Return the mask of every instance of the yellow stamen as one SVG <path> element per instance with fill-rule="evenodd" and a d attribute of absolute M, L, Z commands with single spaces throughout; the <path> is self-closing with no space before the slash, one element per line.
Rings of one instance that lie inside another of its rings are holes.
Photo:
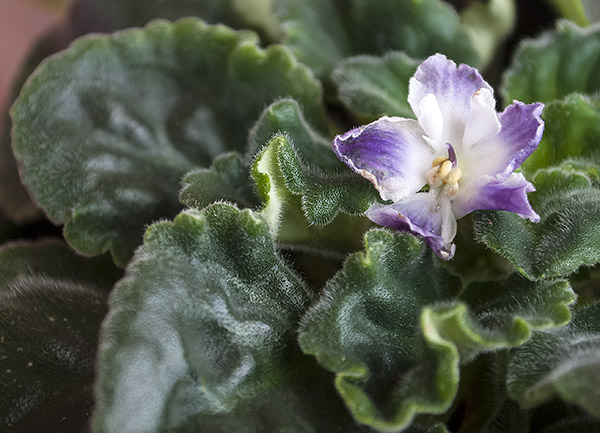
<path fill-rule="evenodd" d="M 458 182 L 461 179 L 462 175 L 462 171 L 459 167 L 454 167 L 448 174 L 445 180 L 446 183 L 450 184 L 454 184 Z"/>
<path fill-rule="evenodd" d="M 443 181 L 452 169 L 452 162 L 449 160 L 445 160 L 440 167 L 439 172 L 439 176 Z"/>
<path fill-rule="evenodd" d="M 444 163 L 447 159 L 446 157 L 441 156 L 434 159 L 431 166 L 434 167 L 438 166 Z"/>

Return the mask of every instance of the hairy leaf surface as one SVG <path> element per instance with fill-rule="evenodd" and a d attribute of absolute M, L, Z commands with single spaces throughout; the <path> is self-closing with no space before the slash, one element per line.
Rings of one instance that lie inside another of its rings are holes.
<path fill-rule="evenodd" d="M 344 58 L 360 54 L 382 55 L 389 51 L 404 51 L 413 58 L 422 59 L 437 52 L 445 54 L 456 61 L 477 65 L 478 57 L 468 32 L 460 26 L 458 15 L 450 6 L 439 0 L 426 0 L 416 1 L 396 0 L 390 1 L 346 0 L 325 1 L 315 0 L 298 1 L 292 0 L 281 0 L 276 4 L 285 37 L 284 42 L 292 48 L 300 61 L 310 66 L 317 77 L 325 79 L 337 64 Z"/>
<path fill-rule="evenodd" d="M 575 92 L 590 94 L 594 94 L 600 91 L 600 76 L 597 72 L 600 67 L 600 25 L 596 25 L 583 29 L 568 21 L 560 21 L 555 30 L 549 31 L 534 39 L 522 41 L 513 59 L 511 68 L 505 74 L 501 91 L 505 104 L 509 104 L 515 99 L 526 103 L 541 102 L 547 102 L 558 99 Z"/>
<path fill-rule="evenodd" d="M 407 100 L 409 79 L 413 76 L 419 63 L 402 52 L 392 52 L 380 57 L 365 55 L 350 58 L 341 62 L 333 71 L 332 79 L 336 86 L 339 98 L 347 109 L 358 119 L 363 123 L 369 123 L 385 115 L 413 118 L 414 114 Z"/>
<path fill-rule="evenodd" d="M 514 350 L 508 370 L 507 384 L 510 395 L 519 401 L 522 406 L 529 408 L 549 400 L 556 396 L 567 402 L 576 404 L 596 418 L 600 418 L 600 330 L 600 304 L 596 303 L 575 311 L 572 322 L 565 327 L 545 332 L 536 332 L 530 342 L 522 347 Z"/>
<path fill-rule="evenodd" d="M 351 255 L 344 267 L 326 286 L 322 300 L 305 315 L 299 339 L 304 351 L 314 355 L 324 367 L 336 373 L 336 388 L 358 421 L 384 431 L 400 430 L 408 426 L 416 414 L 440 414 L 449 408 L 457 391 L 460 363 L 468 362 L 479 353 L 520 345 L 529 338 L 532 328 L 558 326 L 567 322 L 570 315 L 566 306 L 574 301 L 574 295 L 566 282 L 533 283 L 517 276 L 500 282 L 471 284 L 460 297 L 456 297 L 461 283 L 434 261 L 423 243 L 410 235 L 375 229 L 365 235 L 365 251 Z"/>
<path fill-rule="evenodd" d="M 280 96 L 291 95 L 301 102 L 307 116 L 318 125 L 325 122 L 320 100 L 321 88 L 304 66 L 298 64 L 285 47 L 272 46 L 265 50 L 258 48 L 255 35 L 248 32 L 235 32 L 223 26 L 209 26 L 197 20 L 187 19 L 173 24 L 157 20 L 143 29 L 129 30 L 109 36 L 94 36 L 81 39 L 60 55 L 45 63 L 27 84 L 12 111 L 14 124 L 13 143 L 15 154 L 22 167 L 22 177 L 37 202 L 55 223 L 65 223 L 65 236 L 69 243 L 82 253 L 95 255 L 110 249 L 117 264 L 123 265 L 141 240 L 143 227 L 154 220 L 174 215 L 180 208 L 177 198 L 180 177 L 194 167 L 206 167 L 219 154 L 234 150 L 243 151 L 247 133 L 265 105 Z"/>
<path fill-rule="evenodd" d="M 100 324 L 106 312 L 106 300 L 108 292 L 120 274 L 108 257 L 89 259 L 78 256 L 64 244 L 56 241 L 46 241 L 37 243 L 17 243 L 4 246 L 0 251 L 0 431 L 27 433 L 35 431 L 53 433 L 82 433 L 88 431 L 87 426 L 93 405 L 92 390 L 96 349 Z"/>
<path fill-rule="evenodd" d="M 102 331 L 97 389 L 98 404 L 94 424 L 96 433 L 163 432 L 233 432 L 279 431 L 300 432 L 361 431 L 346 412 L 333 390 L 330 377 L 308 357 L 302 355 L 296 343 L 296 327 L 301 316 L 311 302 L 310 290 L 277 254 L 269 227 L 261 217 L 249 210 L 241 211 L 229 205 L 217 203 L 201 211 L 186 211 L 171 222 L 158 223 L 149 228 L 143 246 L 138 249 L 125 277 L 117 286 L 111 301 L 111 309 Z"/>
<path fill-rule="evenodd" d="M 576 167 L 568 163 L 562 168 L 541 169 L 532 180 L 537 190 L 529 195 L 530 202 L 541 218 L 541 222 L 535 224 L 512 213 L 501 211 L 481 211 L 474 214 L 476 237 L 493 250 L 508 259 L 528 278 L 535 279 L 569 275 L 583 265 L 593 265 L 600 260 L 600 229 L 600 191 L 597 184 L 586 173 L 596 168 L 595 163 L 590 166 L 582 163 Z"/>

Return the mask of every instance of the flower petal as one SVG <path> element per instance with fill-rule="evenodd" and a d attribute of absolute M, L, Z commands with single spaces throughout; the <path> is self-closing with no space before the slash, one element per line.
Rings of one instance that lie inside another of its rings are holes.
<path fill-rule="evenodd" d="M 541 139 L 544 129 L 544 121 L 540 118 L 544 105 L 540 103 L 530 104 L 524 104 L 515 100 L 514 103 L 506 108 L 499 117 L 502 128 L 499 134 L 490 140 L 477 143 L 465 155 L 468 160 L 462 162 L 469 165 L 468 170 L 474 180 L 479 176 L 493 177 L 495 179 L 487 181 L 498 183 L 508 178 L 525 160 L 537 147 Z"/>
<path fill-rule="evenodd" d="M 512 173 L 504 182 L 498 183 L 488 183 L 466 194 L 459 194 L 453 202 L 453 209 L 458 219 L 471 212 L 478 210 L 503 210 L 516 213 L 522 217 L 527 218 L 534 222 L 539 222 L 540 218 L 538 214 L 534 211 L 529 202 L 526 193 L 535 191 L 534 185 L 527 181 L 521 173 Z"/>
<path fill-rule="evenodd" d="M 452 242 L 456 234 L 457 227 L 455 217 L 452 211 L 452 206 L 450 201 L 446 199 L 439 199 L 437 191 L 427 193 L 419 193 L 392 204 L 388 205 L 375 204 L 367 211 L 366 216 L 377 224 L 398 230 L 411 232 L 424 238 L 440 258 L 447 260 L 453 258 L 455 246 Z"/>
<path fill-rule="evenodd" d="M 434 156 L 430 147 L 423 138 L 424 132 L 420 125 L 414 120 L 395 117 L 383 117 L 368 125 L 354 129 L 336 137 L 333 143 L 333 149 L 337 156 L 353 170 L 372 182 L 384 200 L 397 201 L 420 190 L 426 183 L 425 176 L 430 167 Z"/>
<path fill-rule="evenodd" d="M 495 107 L 495 101 L 493 95 L 488 89 L 482 88 L 477 91 L 471 98 L 470 110 L 465 129 L 462 144 L 463 152 L 469 152 L 472 145 L 482 141 L 487 141 L 495 137 L 501 131 L 501 125 Z"/>
<path fill-rule="evenodd" d="M 493 90 L 483 79 L 477 70 L 467 65 L 462 64 L 457 67 L 456 63 L 437 53 L 425 60 L 419 67 L 409 83 L 409 91 L 408 100 L 418 120 L 428 114 L 421 110 L 421 101 L 430 94 L 434 94 L 443 118 L 443 132 L 440 138 L 443 143 L 448 142 L 455 146 L 459 145 L 462 141 L 471 108 L 471 97 L 482 88 L 488 90 L 493 96 Z"/>

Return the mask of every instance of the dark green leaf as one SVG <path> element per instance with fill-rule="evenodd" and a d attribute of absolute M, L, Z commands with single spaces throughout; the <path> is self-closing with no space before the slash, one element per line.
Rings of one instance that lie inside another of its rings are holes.
<path fill-rule="evenodd" d="M 35 220 L 41 216 L 42 212 L 33 202 L 20 180 L 17 165 L 11 147 L 11 133 L 12 125 L 10 120 L 9 109 L 16 99 L 27 78 L 41 61 L 58 50 L 66 48 L 70 41 L 69 36 L 76 37 L 80 35 L 75 28 L 71 31 L 61 31 L 59 27 L 53 29 L 42 36 L 34 45 L 23 62 L 12 85 L 12 89 L 2 110 L 0 121 L 0 210 L 12 221 L 19 224 Z"/>
<path fill-rule="evenodd" d="M 507 105 L 514 99 L 529 103 L 538 101 L 547 102 L 558 99 L 575 92 L 591 94 L 597 93 L 600 89 L 600 76 L 597 72 L 600 67 L 600 26 L 598 25 L 583 29 L 568 21 L 560 21 L 555 30 L 547 32 L 535 39 L 522 41 L 513 59 L 512 66 L 505 75 L 501 93 Z"/>
<path fill-rule="evenodd" d="M 571 159 L 600 161 L 597 149 L 600 139 L 600 99 L 574 94 L 562 99 L 548 103 L 544 109 L 542 116 L 545 123 L 545 129 L 543 137 L 537 149 L 523 164 L 523 170 L 530 174 L 541 168 L 550 167 Z"/>
<path fill-rule="evenodd" d="M 302 112 L 300 105 L 293 99 L 281 99 L 268 107 L 254 126 L 250 131 L 248 149 L 246 157 L 247 161 L 253 161 L 261 149 L 278 133 L 282 133 L 289 137 L 305 163 L 314 168 L 328 172 L 334 171 L 341 171 L 345 169 L 345 165 L 341 163 L 332 150 L 332 138 L 327 138 L 312 125 L 308 123 Z"/>
<path fill-rule="evenodd" d="M 530 202 L 541 218 L 541 222 L 535 223 L 524 219 L 515 214 L 501 211 L 481 211 L 474 214 L 476 238 L 510 261 L 531 280 L 571 274 L 582 265 L 592 265 L 600 261 L 600 230 L 600 191 L 585 173 L 575 169 L 569 164 L 565 169 L 557 168 L 540 170 L 532 180 L 537 190 L 529 195 Z"/>
<path fill-rule="evenodd" d="M 473 241 L 473 222 L 471 216 L 458 220 L 457 234 L 453 242 L 456 244 L 456 252 L 452 260 L 440 262 L 445 267 L 452 273 L 460 277 L 464 286 L 476 281 L 489 281 L 505 278 L 517 271 L 516 268 L 507 260 L 483 244 L 479 243 Z"/>
<path fill-rule="evenodd" d="M 65 238 L 81 253 L 97 254 L 110 249 L 118 265 L 123 265 L 140 242 L 144 225 L 157 219 L 174 215 L 180 208 L 177 198 L 180 177 L 195 166 L 208 166 L 214 157 L 226 151 L 243 150 L 247 132 L 265 105 L 279 96 L 290 95 L 300 100 L 307 117 L 317 124 L 325 124 L 321 101 L 321 88 L 306 68 L 298 64 L 285 47 L 273 46 L 264 51 L 258 48 L 254 34 L 234 31 L 222 26 L 209 26 L 197 20 L 187 19 L 174 24 L 158 21 L 143 29 L 129 30 L 110 36 L 95 36 L 80 40 L 60 55 L 45 63 L 26 85 L 12 112 L 14 122 L 13 145 L 18 161 L 22 164 L 23 178 L 36 200 L 54 222 L 65 223 Z"/>
<path fill-rule="evenodd" d="M 545 332 L 537 332 L 527 344 L 513 351 L 508 370 L 507 382 L 509 393 L 524 407 L 533 407 L 556 396 L 567 402 L 576 404 L 595 417 L 600 417 L 600 302 L 576 311 L 570 324 L 565 327 Z"/>
<path fill-rule="evenodd" d="M 186 206 L 200 209 L 214 202 L 223 200 L 238 204 L 242 207 L 253 208 L 257 203 L 257 199 L 250 182 L 248 169 L 238 153 L 229 153 L 216 157 L 209 169 L 197 169 L 187 174 L 182 181 L 182 189 L 180 193 L 180 201 Z"/>
<path fill-rule="evenodd" d="M 507 399 L 500 407 L 496 415 L 481 433 L 530 433 L 527 413 L 521 410 L 517 403 L 513 400 Z"/>
<path fill-rule="evenodd" d="M 477 65 L 478 59 L 471 38 L 461 26 L 456 12 L 448 5 L 438 0 L 394 0 L 390 1 L 350 0 L 323 1 L 318 0 L 281 0 L 276 4 L 285 36 L 284 42 L 292 47 L 298 58 L 313 69 L 317 77 L 324 79 L 328 77 L 332 69 L 344 58 L 360 54 L 382 55 L 390 51 L 404 51 L 413 58 L 421 59 L 438 52 L 445 54 L 456 61 Z"/>
<path fill-rule="evenodd" d="M 419 313 L 424 305 L 450 298 L 459 289 L 459 283 L 444 270 L 436 266 L 423 243 L 412 236 L 376 229 L 368 232 L 365 237 L 366 252 L 352 254 L 343 268 L 326 286 L 323 299 L 305 315 L 299 341 L 304 351 L 314 355 L 324 367 L 336 373 L 336 386 L 352 413 L 359 422 L 387 431 L 399 430 L 408 426 L 416 413 L 440 413 L 446 410 L 454 397 L 458 380 L 458 359 L 455 348 L 438 337 L 420 346 L 417 337 L 419 330 Z"/>
<path fill-rule="evenodd" d="M 532 329 L 563 325 L 570 317 L 567 305 L 573 302 L 575 296 L 565 281 L 534 283 L 517 276 L 499 282 L 470 284 L 459 298 L 454 297 L 460 284 L 434 261 L 422 242 L 411 236 L 378 229 L 367 232 L 365 239 L 366 252 L 351 255 L 343 269 L 327 284 L 321 301 L 305 315 L 299 341 L 304 351 L 314 355 L 322 365 L 336 374 L 336 386 L 351 411 L 359 422 L 387 431 L 404 429 L 418 413 L 438 414 L 448 410 L 457 392 L 459 364 L 471 361 L 478 353 L 517 346 L 528 340 Z"/>
<path fill-rule="evenodd" d="M 156 0 L 74 0 L 61 22 L 37 41 L 21 67 L 13 87 L 13 92 L 2 114 L 7 116 L 0 121 L 0 209 L 13 221 L 21 223 L 35 219 L 41 214 L 40 210 L 31 200 L 21 184 L 11 148 L 10 139 L 11 124 L 8 114 L 8 109 L 16 98 L 26 79 L 43 59 L 58 51 L 66 48 L 72 40 L 87 33 L 98 32 L 108 32 L 126 28 L 143 26 L 152 19 L 161 18 L 172 20 L 192 16 L 200 17 L 208 23 L 223 23 L 235 28 L 250 28 L 257 31 L 266 39 L 274 40 L 280 32 L 279 25 L 272 12 L 272 0 L 172 0 L 168 1 Z"/>
<path fill-rule="evenodd" d="M 106 298 L 109 290 L 120 274 L 108 257 L 88 259 L 77 256 L 65 245 L 59 242 L 47 241 L 38 243 L 21 243 L 3 247 L 0 252 L 0 430 L 13 433 L 45 432 L 50 433 L 71 433 L 88 432 L 87 426 L 93 403 L 92 391 L 98 330 L 106 311 Z"/>
<path fill-rule="evenodd" d="M 151 226 L 128 269 L 127 275 L 115 288 L 109 315 L 103 327 L 97 389 L 97 408 L 94 423 L 96 432 L 232 432 L 254 433 L 258 431 L 314 432 L 359 431 L 336 397 L 329 377 L 298 349 L 296 338 L 297 323 L 311 301 L 310 290 L 276 253 L 269 226 L 256 214 L 248 210 L 240 211 L 230 205 L 218 204 L 207 207 L 201 212 L 191 210 L 180 214 L 173 223 L 165 222 Z"/>
<path fill-rule="evenodd" d="M 333 72 L 332 79 L 337 88 L 338 97 L 349 111 L 363 123 L 369 123 L 384 115 L 390 116 L 415 117 L 407 100 L 409 79 L 413 76 L 419 63 L 402 52 L 391 52 L 382 57 L 364 55 L 350 58 L 340 63 Z"/>
<path fill-rule="evenodd" d="M 361 236 L 372 224 L 365 218 L 353 216 L 362 214 L 375 200 L 375 192 L 371 185 L 353 174 L 328 176 L 306 168 L 300 160 L 288 137 L 277 133 L 259 154 L 252 167 L 252 176 L 256 184 L 258 192 L 264 203 L 261 213 L 268 222 L 280 243 L 288 247 L 304 249 L 344 257 L 347 252 L 359 249 Z"/>

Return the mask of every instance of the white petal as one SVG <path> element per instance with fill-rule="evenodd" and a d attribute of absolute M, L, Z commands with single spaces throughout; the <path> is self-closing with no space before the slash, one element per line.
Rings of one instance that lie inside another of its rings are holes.
<path fill-rule="evenodd" d="M 354 129 L 334 138 L 333 149 L 337 156 L 353 170 L 373 183 L 383 199 L 397 201 L 418 191 L 426 184 L 425 176 L 431 165 L 434 155 L 430 147 L 423 139 L 424 131 L 415 120 L 396 117 L 384 117 L 366 126 Z"/>
<path fill-rule="evenodd" d="M 430 94 L 434 94 L 442 115 L 444 128 L 441 137 L 443 143 L 447 142 L 458 147 L 463 138 L 471 105 L 471 98 L 479 89 L 484 88 L 492 92 L 492 88 L 485 82 L 476 69 L 463 64 L 458 65 L 441 54 L 436 54 L 425 60 L 419 67 L 409 83 L 409 91 L 408 100 L 413 110 L 419 119 L 423 114 L 420 108 L 421 101 Z"/>
<path fill-rule="evenodd" d="M 495 100 L 492 93 L 487 88 L 481 88 L 471 98 L 470 110 L 465 129 L 462 146 L 463 152 L 467 152 L 471 146 L 479 142 L 489 140 L 496 136 L 500 132 L 501 126 L 495 107 Z"/>
<path fill-rule="evenodd" d="M 443 117 L 435 96 L 430 93 L 425 96 L 420 102 L 418 112 L 415 113 L 420 124 L 426 133 L 427 135 L 426 141 L 432 146 L 434 153 L 439 153 L 444 151 L 445 147 L 442 137 L 444 126 Z"/>

